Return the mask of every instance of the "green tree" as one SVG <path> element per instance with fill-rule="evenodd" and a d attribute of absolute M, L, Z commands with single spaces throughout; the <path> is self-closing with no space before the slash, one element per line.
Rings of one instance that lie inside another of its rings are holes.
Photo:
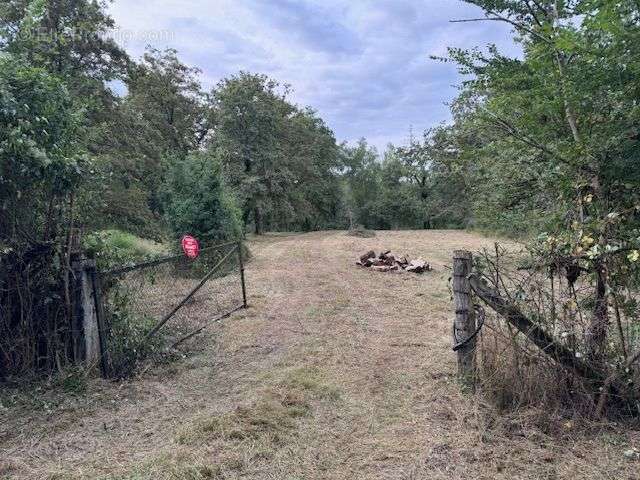
<path fill-rule="evenodd" d="M 378 158 L 378 153 L 375 147 L 369 146 L 363 137 L 354 146 L 342 145 L 343 168 L 341 173 L 343 178 L 346 203 L 346 214 L 351 228 L 358 224 L 362 225 L 367 228 L 376 228 L 380 225 L 377 201 L 381 191 L 380 171 L 381 167 Z"/>
<path fill-rule="evenodd" d="M 94 134 L 95 173 L 87 187 L 85 199 L 89 214 L 85 220 L 86 225 L 93 228 L 120 227 L 145 236 L 159 236 L 162 229 L 162 216 L 166 200 L 162 197 L 168 171 L 190 153 L 199 149 L 209 132 L 211 110 L 208 97 L 202 90 L 198 76 L 200 70 L 189 67 L 180 61 L 175 50 L 160 51 L 148 48 L 140 63 L 131 66 L 126 82 L 127 94 L 114 103 L 109 120 L 93 130 Z"/>
<path fill-rule="evenodd" d="M 2 55 L 0 59 L 0 292 L 0 377 L 40 369 L 52 369 L 55 361 L 64 362 L 71 325 L 71 306 L 68 274 L 70 258 L 68 239 L 69 227 L 73 225 L 75 193 L 83 175 L 82 143 L 84 116 L 75 107 L 63 82 L 43 69 L 30 66 L 10 55 Z"/>
<path fill-rule="evenodd" d="M 467 226 L 470 220 L 469 203 L 464 173 L 456 169 L 460 150 L 456 143 L 458 141 L 455 130 L 451 127 L 440 126 L 425 131 L 421 143 L 411 136 L 409 145 L 397 149 L 396 156 L 403 166 L 403 180 L 404 186 L 415 205 L 417 213 L 414 228 L 459 228 Z"/>
<path fill-rule="evenodd" d="M 0 203 L 0 239 L 8 244 L 15 242 L 50 242 L 62 233 L 61 227 L 69 208 L 68 203 L 81 178 L 82 172 L 82 142 L 77 142 L 83 133 L 83 115 L 75 107 L 63 82 L 42 69 L 29 66 L 9 55 L 0 56 Z"/>
<path fill-rule="evenodd" d="M 167 184 L 168 195 L 167 214 L 168 222 L 176 239 L 186 234 L 194 235 L 206 245 L 211 244 L 224 240 L 230 240 L 238 238 L 241 232 L 240 211 L 235 204 L 235 200 L 227 190 L 223 182 L 221 174 L 221 166 L 218 160 L 205 153 L 193 153 L 175 164 L 170 173 Z"/>
<path fill-rule="evenodd" d="M 109 105 L 115 99 L 105 82 L 124 77 L 129 63 L 128 55 L 108 35 L 115 23 L 106 13 L 107 1 L 73 0 L 7 0 L 0 3 L 0 49 L 33 66 L 43 68 L 64 80 L 69 90 L 87 109 L 91 123 L 98 123 L 108 118 Z"/>
<path fill-rule="evenodd" d="M 223 162 L 225 177 L 238 194 L 243 212 L 243 222 L 245 226 L 252 220 L 256 234 L 266 229 L 315 229 L 334 225 L 339 208 L 340 188 L 337 176 L 341 158 L 333 133 L 312 109 L 295 107 L 287 101 L 288 88 L 265 76 L 242 72 L 238 75 L 224 80 L 213 93 L 215 126 L 210 147 Z"/>
<path fill-rule="evenodd" d="M 461 72 L 473 76 L 466 84 L 456 107 L 458 131 L 475 134 L 476 141 L 466 142 L 466 151 L 459 156 L 466 172 L 474 175 L 470 183 L 482 186 L 473 193 L 475 215 L 486 225 L 508 226 L 510 230 L 546 231 L 552 240 L 542 245 L 543 257 L 577 265 L 593 279 L 593 313 L 585 333 L 591 360 L 601 362 L 607 347 L 609 316 L 607 305 L 629 275 L 635 256 L 625 259 L 626 251 L 637 249 L 640 165 L 637 161 L 640 78 L 640 7 L 637 3 L 606 0 L 508 1 L 476 0 L 470 2 L 484 9 L 487 20 L 507 23 L 513 27 L 523 48 L 523 58 L 506 58 L 493 47 L 488 52 L 451 50 L 449 55 L 460 64 Z"/>
<path fill-rule="evenodd" d="M 209 97 L 203 91 L 198 77 L 202 71 L 186 65 L 179 60 L 176 50 L 170 49 L 162 51 L 149 48 L 142 57 L 142 62 L 133 65 L 126 80 L 128 93 L 123 102 L 123 114 L 133 127 L 119 133 L 125 136 L 126 146 L 133 149 L 139 143 L 135 155 L 148 161 L 153 158 L 158 159 L 163 157 L 182 156 L 201 147 L 211 128 L 210 117 L 211 113 Z"/>
<path fill-rule="evenodd" d="M 257 234 L 263 233 L 264 221 L 270 212 L 286 201 L 287 187 L 293 183 L 295 177 L 282 161 L 281 147 L 284 130 L 285 118 L 294 112 L 294 108 L 285 99 L 287 87 L 280 93 L 278 83 L 264 76 L 243 72 L 222 81 L 214 92 L 216 128 L 211 147 L 222 160 L 225 176 L 238 195 L 243 213 L 243 222 L 246 226 L 251 217 Z"/>
<path fill-rule="evenodd" d="M 390 144 L 384 154 L 380 170 L 380 191 L 376 200 L 377 208 L 379 215 L 379 224 L 376 228 L 400 229 L 405 228 L 422 228 L 423 209 L 420 197 L 416 196 L 413 182 L 411 176 L 412 172 L 399 154 L 400 150 Z"/>
<path fill-rule="evenodd" d="M 272 212 L 270 224 L 272 228 L 315 230 L 325 228 L 335 228 L 338 223 L 341 190 L 337 173 L 341 162 L 340 152 L 333 133 L 324 122 L 311 108 L 297 109 L 289 118 L 285 119 L 281 161 L 291 173 L 291 185 L 286 189 L 287 197 L 284 203 L 285 211 L 279 210 Z"/>

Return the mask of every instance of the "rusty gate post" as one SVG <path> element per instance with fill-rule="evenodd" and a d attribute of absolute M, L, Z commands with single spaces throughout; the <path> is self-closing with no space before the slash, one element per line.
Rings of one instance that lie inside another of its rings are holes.
<path fill-rule="evenodd" d="M 454 345 L 471 338 L 475 330 L 475 317 L 472 304 L 470 283 L 468 278 L 472 271 L 472 255 L 470 251 L 458 250 L 453 253 L 453 292 L 455 312 L 455 319 L 453 331 L 454 335 Z M 475 361 L 475 338 L 462 345 L 457 351 L 458 375 L 463 383 L 473 391 L 475 387 L 476 366 Z"/>

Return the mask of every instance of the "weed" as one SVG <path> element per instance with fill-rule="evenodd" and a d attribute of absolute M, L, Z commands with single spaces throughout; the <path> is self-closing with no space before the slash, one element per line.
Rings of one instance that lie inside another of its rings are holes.
<path fill-rule="evenodd" d="M 55 388 L 60 387 L 65 393 L 70 394 L 80 395 L 85 393 L 87 389 L 87 372 L 78 368 L 72 368 L 64 372 L 56 378 L 53 387 Z"/>
<path fill-rule="evenodd" d="M 111 268 L 129 262 L 141 261 L 162 256 L 167 254 L 167 249 L 161 244 L 145 239 L 136 236 L 130 233 L 113 229 L 100 231 L 90 235 L 84 239 L 85 247 L 90 256 L 95 257 L 99 268 Z"/>

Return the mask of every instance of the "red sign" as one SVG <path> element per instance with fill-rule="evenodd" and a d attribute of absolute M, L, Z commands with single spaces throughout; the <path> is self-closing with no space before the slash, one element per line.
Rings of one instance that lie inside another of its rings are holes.
<path fill-rule="evenodd" d="M 200 249 L 198 241 L 193 237 L 189 235 L 184 235 L 181 241 L 182 248 L 186 256 L 191 259 L 195 259 L 199 254 Z"/>

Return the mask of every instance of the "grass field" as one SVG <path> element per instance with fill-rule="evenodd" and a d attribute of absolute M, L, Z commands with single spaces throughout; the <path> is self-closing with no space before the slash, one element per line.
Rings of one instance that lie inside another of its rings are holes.
<path fill-rule="evenodd" d="M 193 340 L 182 359 L 157 366 L 134 379 L 121 383 L 93 380 L 76 385 L 70 378 L 65 396 L 59 391 L 32 391 L 28 402 L 23 394 L 4 399 L 0 414 L 0 478 L 33 479 L 372 479 L 637 479 L 640 463 L 623 455 L 624 450 L 640 446 L 640 435 L 612 424 L 586 424 L 570 419 L 559 419 L 552 429 L 528 421 L 532 411 L 499 416 L 478 397 L 462 393 L 455 379 L 455 357 L 450 348 L 452 309 L 447 282 L 453 249 L 479 249 L 493 241 L 471 233 L 447 231 L 417 231 L 413 232 L 379 232 L 375 238 L 353 238 L 341 232 L 265 236 L 249 242 L 254 257 L 246 269 L 250 308 Z M 424 275 L 380 273 L 355 267 L 354 259 L 367 249 L 387 249 L 427 259 L 435 270 Z"/>

